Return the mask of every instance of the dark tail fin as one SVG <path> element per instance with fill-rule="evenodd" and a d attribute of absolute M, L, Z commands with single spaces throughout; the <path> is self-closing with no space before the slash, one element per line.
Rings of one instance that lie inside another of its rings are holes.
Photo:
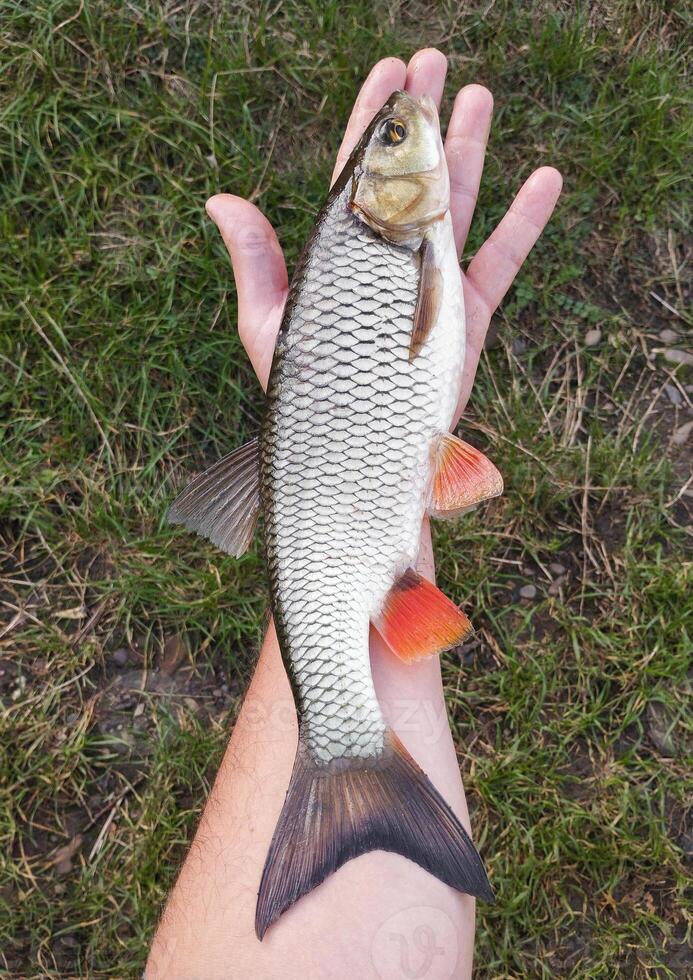
<path fill-rule="evenodd" d="M 369 767 L 355 762 L 337 772 L 317 765 L 300 741 L 287 795 L 269 850 L 260 885 L 256 911 L 256 932 L 259 939 L 283 912 L 351 858 L 378 848 L 404 855 L 447 884 L 463 892 L 492 901 L 493 895 L 481 858 L 457 817 L 394 734 L 389 733 L 385 752 Z"/>

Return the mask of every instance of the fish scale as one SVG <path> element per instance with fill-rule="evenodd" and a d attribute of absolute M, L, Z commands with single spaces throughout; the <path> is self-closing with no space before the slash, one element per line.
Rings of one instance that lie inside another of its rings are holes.
<path fill-rule="evenodd" d="M 419 259 L 411 250 L 389 244 L 358 220 L 348 207 L 349 190 L 346 186 L 327 210 L 310 243 L 292 291 L 269 382 L 267 410 L 260 442 L 260 478 L 270 585 L 281 648 L 299 703 L 303 736 L 315 760 L 326 764 L 340 758 L 367 758 L 381 754 L 386 727 L 374 691 L 368 651 L 369 622 L 398 573 L 415 560 L 425 503 L 431 439 L 450 422 L 451 365 L 460 359 L 445 345 L 444 331 L 410 363 L 409 348 L 419 283 Z"/>

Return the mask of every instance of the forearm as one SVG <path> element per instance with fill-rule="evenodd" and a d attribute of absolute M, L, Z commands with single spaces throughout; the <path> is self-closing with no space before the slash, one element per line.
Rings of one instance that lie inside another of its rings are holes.
<path fill-rule="evenodd" d="M 431 957 L 431 971 L 417 974 L 435 978 L 464 977 L 470 973 L 474 923 L 474 900 L 453 890 L 402 856 L 376 851 L 352 860 L 289 910 L 259 943 L 254 932 L 255 903 L 262 869 L 287 788 L 297 746 L 297 725 L 293 700 L 272 625 L 265 639 L 259 661 L 195 838 L 156 935 L 146 975 L 147 979 L 203 977 L 207 980 L 254 977 L 311 980 L 315 978 L 395 978 L 417 970 Z M 446 716 L 438 658 L 415 664 L 400 663 L 374 635 L 372 645 L 373 676 L 383 712 L 391 726 L 468 828 L 468 816 L 455 752 Z"/>

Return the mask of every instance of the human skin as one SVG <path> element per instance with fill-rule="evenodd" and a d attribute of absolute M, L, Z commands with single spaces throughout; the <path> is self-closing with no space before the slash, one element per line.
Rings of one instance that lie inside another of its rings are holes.
<path fill-rule="evenodd" d="M 399 855 L 377 851 L 354 858 L 286 912 L 259 943 L 254 930 L 255 903 L 263 865 L 286 792 L 297 746 L 297 724 L 293 700 L 273 629 L 270 625 L 247 693 L 197 831 L 154 938 L 146 971 L 146 980 L 261 980 L 402 980 L 447 980 L 471 976 L 476 903 Z M 259 210 L 241 198 L 221 193 L 207 201 L 207 211 L 218 226 L 229 252 L 238 291 L 239 335 L 264 388 L 288 290 L 286 267 L 275 233 Z M 439 658 L 408 665 L 397 659 L 372 633 L 371 658 L 376 690 L 387 721 L 470 831 L 462 780 L 446 715 Z M 467 345 L 457 419 L 468 401 L 489 321 L 550 216 L 562 187 L 560 173 L 544 166 L 528 177 L 501 222 L 477 253 L 463 275 Z M 492 114 L 492 95 L 480 85 L 468 85 L 457 93 L 445 143 L 451 186 L 451 210 L 457 247 L 461 254 L 474 210 Z M 428 94 L 439 104 L 446 75 L 446 57 L 432 48 L 418 51 L 407 64 L 391 57 L 376 64 L 359 93 L 335 164 L 334 181 L 368 122 L 395 89 L 404 88 L 414 96 Z M 418 570 L 433 579 L 434 570 L 428 525 L 423 525 Z"/>

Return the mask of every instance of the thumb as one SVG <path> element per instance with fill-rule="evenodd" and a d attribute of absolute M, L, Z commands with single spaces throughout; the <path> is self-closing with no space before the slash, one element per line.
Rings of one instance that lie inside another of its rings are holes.
<path fill-rule="evenodd" d="M 206 211 L 218 227 L 230 255 L 238 297 L 238 325 L 239 335 L 261 384 L 266 387 L 277 334 L 280 325 L 288 289 L 287 273 L 282 251 L 273 228 L 261 211 L 248 201 L 234 195 L 220 194 L 208 199 Z"/>

